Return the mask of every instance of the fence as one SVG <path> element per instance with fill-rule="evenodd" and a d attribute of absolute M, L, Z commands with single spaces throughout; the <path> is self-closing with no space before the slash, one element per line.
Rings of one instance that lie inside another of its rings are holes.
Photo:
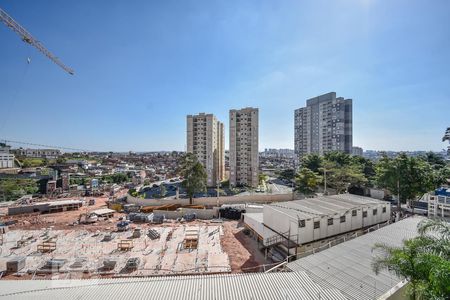
<path fill-rule="evenodd" d="M 289 193 L 287 194 L 256 195 L 229 196 L 211 197 L 193 198 L 193 204 L 198 205 L 219 206 L 223 204 L 251 203 L 263 203 L 280 202 L 289 201 L 294 199 L 294 193 Z M 133 204 L 141 206 L 156 206 L 170 204 L 189 205 L 189 199 L 144 199 L 137 197 L 132 197 L 131 195 L 127 195 L 127 202 Z"/>

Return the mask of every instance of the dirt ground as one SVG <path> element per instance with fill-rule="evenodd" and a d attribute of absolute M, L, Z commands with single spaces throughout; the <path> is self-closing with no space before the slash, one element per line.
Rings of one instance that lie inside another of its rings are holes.
<path fill-rule="evenodd" d="M 266 260 L 263 253 L 258 248 L 257 241 L 251 237 L 244 234 L 244 228 L 242 223 L 237 221 L 227 221 L 223 223 L 224 233 L 221 242 L 223 250 L 229 255 L 231 268 L 233 273 L 248 272 L 256 272 L 261 270 L 256 266 L 273 263 L 269 260 Z"/>
<path fill-rule="evenodd" d="M 10 226 L 10 230 L 19 229 L 27 230 L 48 228 L 51 227 L 55 229 L 74 229 L 74 222 L 79 221 L 80 214 L 89 212 L 98 209 L 107 207 L 106 204 L 108 197 L 105 196 L 101 197 L 86 197 L 85 200 L 96 198 L 96 201 L 95 205 L 89 206 L 83 206 L 80 210 L 68 211 L 59 213 L 45 214 L 41 214 L 37 213 L 20 215 L 6 216 L 1 217 L 0 221 L 16 220 L 17 224 Z M 75 228 L 91 231 L 104 230 L 114 227 L 114 222 L 120 217 L 125 214 L 115 213 L 113 220 L 103 220 L 96 223 L 87 225 L 81 224 L 75 226 Z M 64 198 L 64 200 L 72 199 L 70 198 Z M 81 199 L 79 198 L 72 198 L 75 199 Z"/>
<path fill-rule="evenodd" d="M 110 231 L 111 232 L 116 230 L 116 224 L 120 217 L 125 216 L 123 213 L 115 213 L 113 218 L 106 220 L 100 220 L 93 224 L 78 224 L 74 225 L 79 218 L 80 214 L 106 207 L 107 197 L 89 197 L 85 200 L 96 198 L 96 204 L 92 206 L 84 206 L 79 210 L 48 214 L 43 214 L 21 215 L 1 217 L 1 221 L 12 220 L 17 220 L 17 223 L 9 227 L 9 230 L 35 230 L 49 228 L 56 230 L 85 230 L 93 233 L 98 232 Z M 199 224 L 222 225 L 223 231 L 220 241 L 223 251 L 228 254 L 232 273 L 247 272 L 257 272 L 262 270 L 258 266 L 273 263 L 269 260 L 266 260 L 262 251 L 258 249 L 258 244 L 255 239 L 245 234 L 242 222 L 234 221 L 224 221 L 222 224 L 218 223 L 210 224 L 210 221 L 201 220 L 197 220 L 188 224 L 193 225 Z M 173 219 L 160 225 L 151 224 L 132 224 L 132 227 L 136 226 L 144 230 L 153 227 L 176 227 L 181 225 Z"/>

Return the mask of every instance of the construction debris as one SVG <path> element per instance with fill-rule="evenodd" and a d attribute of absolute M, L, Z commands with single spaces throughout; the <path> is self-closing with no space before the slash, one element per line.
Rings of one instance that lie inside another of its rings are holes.
<path fill-rule="evenodd" d="M 140 238 L 141 236 L 141 232 L 140 228 L 136 228 L 136 230 L 135 228 L 132 234 L 132 238 Z"/>
<path fill-rule="evenodd" d="M 129 222 L 125 221 L 120 221 L 122 222 L 117 223 L 117 230 L 120 231 L 125 231 L 129 230 Z"/>
<path fill-rule="evenodd" d="M 21 270 L 25 267 L 26 259 L 26 257 L 16 257 L 12 259 L 8 261 L 7 260 L 6 266 L 7 272 L 17 272 Z"/>
<path fill-rule="evenodd" d="M 128 270 L 134 270 L 138 268 L 140 261 L 141 260 L 137 257 L 132 257 L 127 260 L 125 267 Z"/>
<path fill-rule="evenodd" d="M 158 233 L 159 232 L 153 229 L 149 229 L 148 234 L 147 234 L 150 238 L 151 239 L 153 240 L 158 239 L 160 238 L 160 234 Z"/>

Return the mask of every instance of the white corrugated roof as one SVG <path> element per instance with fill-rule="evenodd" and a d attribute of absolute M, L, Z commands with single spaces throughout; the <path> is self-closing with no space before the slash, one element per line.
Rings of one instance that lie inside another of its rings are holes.
<path fill-rule="evenodd" d="M 398 283 L 400 279 L 384 270 L 378 276 L 372 271 L 371 264 L 373 256 L 372 247 L 377 242 L 383 242 L 393 246 L 401 246 L 402 240 L 411 238 L 417 235 L 416 226 L 423 218 L 414 216 L 375 231 L 290 263 L 286 265 L 292 272 L 182 276 L 143 278 L 94 279 L 84 280 L 36 280 L 16 281 L 0 280 L 0 298 L 15 299 L 115 299 L 137 298 L 198 300 L 207 299 L 368 299 L 376 299 Z"/>
<path fill-rule="evenodd" d="M 313 281 L 324 288 L 334 288 L 340 291 L 349 299 L 375 299 L 382 295 L 398 283 L 400 279 L 385 270 L 381 271 L 379 275 L 375 275 L 371 267 L 374 255 L 372 249 L 375 243 L 385 243 L 391 246 L 401 246 L 403 240 L 417 236 L 417 225 L 424 218 L 420 217 L 411 217 L 359 237 L 332 247 L 315 254 L 297 260 L 288 264 L 287 267 L 293 271 L 300 272 L 306 272 Z"/>
<path fill-rule="evenodd" d="M 333 215 L 337 213 L 344 213 L 350 210 L 363 207 L 369 207 L 374 205 L 383 204 L 389 205 L 388 202 L 378 200 L 373 198 L 360 196 L 349 194 L 339 194 L 341 195 L 325 196 L 320 196 L 318 197 L 292 201 L 273 203 L 267 205 L 269 206 L 286 213 L 303 219 L 309 219 L 318 216 Z"/>
<path fill-rule="evenodd" d="M 235 274 L 200 276 L 180 276 L 149 278 L 110 279 L 88 280 L 61 280 L 11 281 L 0 281 L 0 297 L 11 299 L 72 299 L 135 299 L 139 298 L 158 299 L 176 299 L 191 300 L 213 299 L 217 300 L 224 299 L 330 299 L 345 299 L 341 293 L 332 289 L 324 289 L 315 283 L 303 272 L 284 272 L 282 273 L 271 273 Z"/>

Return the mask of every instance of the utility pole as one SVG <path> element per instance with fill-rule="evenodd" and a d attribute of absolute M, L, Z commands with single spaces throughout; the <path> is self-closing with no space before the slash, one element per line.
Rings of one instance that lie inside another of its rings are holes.
<path fill-rule="evenodd" d="M 326 173 L 326 169 L 324 166 L 324 195 L 327 195 L 327 186 Z"/>

